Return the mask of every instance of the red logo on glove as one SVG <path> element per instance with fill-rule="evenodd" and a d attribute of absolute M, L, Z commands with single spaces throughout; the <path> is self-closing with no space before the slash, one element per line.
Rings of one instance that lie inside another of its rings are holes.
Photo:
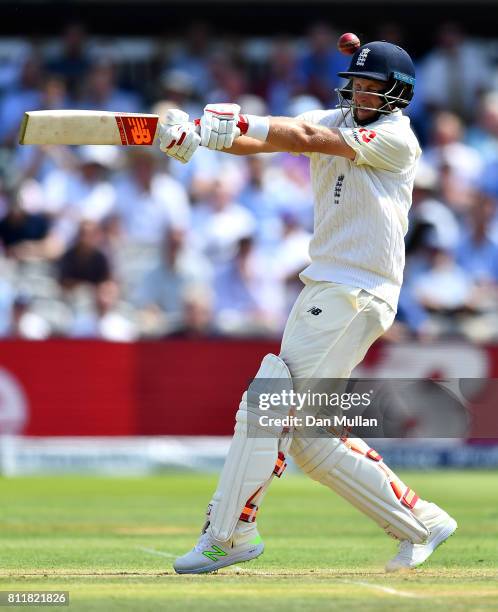
<path fill-rule="evenodd" d="M 375 138 L 376 134 L 377 133 L 373 130 L 369 130 L 365 128 L 361 128 L 360 127 L 359 132 L 361 135 L 362 140 L 366 143 L 368 143 Z"/>

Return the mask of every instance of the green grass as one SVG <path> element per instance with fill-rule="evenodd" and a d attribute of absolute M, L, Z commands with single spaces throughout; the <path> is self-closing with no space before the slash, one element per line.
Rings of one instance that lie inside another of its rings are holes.
<path fill-rule="evenodd" d="M 303 477 L 288 474 L 274 483 L 259 516 L 259 527 L 266 544 L 266 553 L 255 561 L 206 576 L 175 576 L 170 565 L 173 557 L 192 547 L 203 519 L 203 511 L 217 480 L 213 477 L 187 474 L 138 479 L 73 478 L 44 478 L 0 479 L 0 590 L 70 590 L 71 610 L 136 611 L 177 610 L 285 611 L 334 609 L 362 610 L 489 610 L 498 608 L 498 477 L 495 472 L 467 472 L 405 473 L 405 480 L 423 496 L 443 505 L 459 521 L 459 530 L 421 569 L 401 575 L 385 575 L 383 569 L 384 561 L 395 553 L 395 542 L 332 492 Z"/>

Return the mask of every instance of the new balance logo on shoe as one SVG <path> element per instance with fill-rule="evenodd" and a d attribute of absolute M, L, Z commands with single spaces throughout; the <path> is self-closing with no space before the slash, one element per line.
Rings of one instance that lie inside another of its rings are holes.
<path fill-rule="evenodd" d="M 312 306 L 307 312 L 311 313 L 311 314 L 316 316 L 320 314 L 322 311 L 323 310 L 315 306 Z"/>
<path fill-rule="evenodd" d="M 213 545 L 211 550 L 204 551 L 202 554 L 207 557 L 213 561 L 217 561 L 219 557 L 222 557 L 227 556 L 227 553 L 222 549 L 216 545 Z"/>

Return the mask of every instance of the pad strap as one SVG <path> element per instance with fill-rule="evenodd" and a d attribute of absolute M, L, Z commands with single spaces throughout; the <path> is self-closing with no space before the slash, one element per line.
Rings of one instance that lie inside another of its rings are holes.
<path fill-rule="evenodd" d="M 419 496 L 412 489 L 408 488 L 403 496 L 400 501 L 407 507 L 412 510 L 419 499 Z"/>
<path fill-rule="evenodd" d="M 252 523 L 256 521 L 256 517 L 258 509 L 259 509 L 257 505 L 251 503 L 247 503 L 242 512 L 239 518 L 242 522 Z"/>
<path fill-rule="evenodd" d="M 273 474 L 279 478 L 281 477 L 287 466 L 287 462 L 286 462 L 284 453 L 280 451 L 279 450 L 278 456 L 273 472 Z"/>

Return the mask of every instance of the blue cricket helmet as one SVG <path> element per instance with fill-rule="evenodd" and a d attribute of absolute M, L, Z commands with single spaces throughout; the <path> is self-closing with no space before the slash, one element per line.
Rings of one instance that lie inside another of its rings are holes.
<path fill-rule="evenodd" d="M 378 111 L 382 113 L 388 113 L 398 108 L 407 107 L 413 97 L 415 82 L 415 69 L 412 59 L 406 51 L 397 45 L 384 41 L 375 41 L 363 45 L 357 49 L 353 56 L 348 71 L 339 72 L 338 76 L 349 79 L 349 83 L 346 87 L 338 90 L 341 97 L 347 100 L 351 100 L 352 96 L 351 78 L 356 77 L 386 82 L 386 88 L 383 94 L 385 101 L 384 106 Z"/>

